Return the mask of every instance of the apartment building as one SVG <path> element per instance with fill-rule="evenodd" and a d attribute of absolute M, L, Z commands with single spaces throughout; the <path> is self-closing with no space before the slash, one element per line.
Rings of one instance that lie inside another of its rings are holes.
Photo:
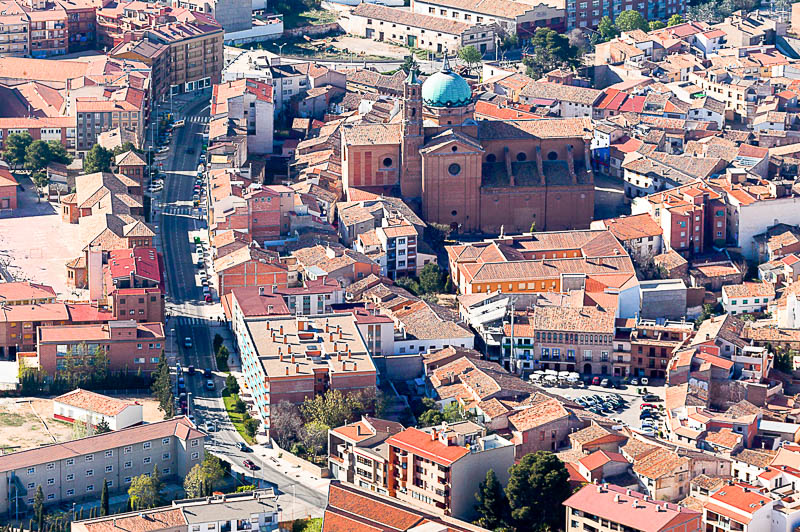
<path fill-rule="evenodd" d="M 644 532 L 699 532 L 703 528 L 702 513 L 679 505 L 653 499 L 644 494 L 612 484 L 591 484 L 583 487 L 563 503 L 566 509 L 566 532 L 575 532 L 593 530 L 599 532 L 608 532 L 620 530 L 636 530 Z"/>
<path fill-rule="evenodd" d="M 168 506 L 71 522 L 71 532 L 103 532 L 110 529 L 135 530 L 142 532 L 206 532 L 214 530 L 237 532 L 256 530 L 260 532 L 273 532 L 278 530 L 282 512 L 273 489 L 269 488 L 253 491 L 218 495 L 202 498 L 175 500 Z"/>
<path fill-rule="evenodd" d="M 275 110 L 273 95 L 273 86 L 261 81 L 245 79 L 215 84 L 213 88 L 211 113 L 212 119 L 217 120 L 224 118 L 231 122 L 246 128 L 248 153 L 259 154 L 270 154 L 273 150 L 273 125 Z"/>
<path fill-rule="evenodd" d="M 32 508 L 34 495 L 38 487 L 42 487 L 46 505 L 59 504 L 87 499 L 99 499 L 104 479 L 112 493 L 127 491 L 133 477 L 151 473 L 157 466 L 163 478 L 167 480 L 184 478 L 193 466 L 204 459 L 204 435 L 186 417 L 177 417 L 169 420 L 138 426 L 63 443 L 59 443 L 4 455 L 0 459 L 0 513 L 7 515 L 27 512 Z"/>
<path fill-rule="evenodd" d="M 395 217 L 382 218 L 380 227 L 359 234 L 354 244 L 354 249 L 368 256 L 381 265 L 381 275 L 394 280 L 406 276 L 417 276 L 425 265 L 438 262 L 436 255 L 426 246 L 426 252 L 420 251 L 421 240 L 417 228 L 404 218 L 399 216 Z"/>
<path fill-rule="evenodd" d="M 257 317 L 246 319 L 236 316 L 238 333 L 237 342 L 240 350 L 245 380 L 253 396 L 256 409 L 269 429 L 269 406 L 285 400 L 295 404 L 329 390 L 341 390 L 351 392 L 363 390 L 374 390 L 376 383 L 376 369 L 368 349 L 352 314 L 329 314 L 312 317 L 276 316 Z"/>
<path fill-rule="evenodd" d="M 72 152 L 76 147 L 76 120 L 74 116 L 57 116 L 49 117 L 44 116 L 40 117 L 8 117 L 0 118 L 0 148 L 5 140 L 10 134 L 28 132 L 34 140 L 53 140 L 59 142 Z"/>
<path fill-rule="evenodd" d="M 497 292 L 519 294 L 552 293 L 584 288 L 588 291 L 614 291 L 618 293 L 618 317 L 633 317 L 640 309 L 639 287 L 631 260 L 624 248 L 610 231 L 577 230 L 567 231 L 530 233 L 487 240 L 482 242 L 446 247 L 452 280 L 460 294 L 471 294 Z"/>
<path fill-rule="evenodd" d="M 138 39 L 134 40 L 127 40 L 110 49 L 107 56 L 119 59 L 125 59 L 140 62 L 151 69 L 151 80 L 154 99 L 161 99 L 169 92 L 170 71 L 168 47 L 169 46 L 145 39 Z"/>
<path fill-rule="evenodd" d="M 663 231 L 660 225 L 647 212 L 635 215 L 625 216 L 617 218 L 595 221 L 591 225 L 591 229 L 608 229 L 623 245 L 631 256 L 641 260 L 651 258 L 662 252 L 662 237 Z"/>
<path fill-rule="evenodd" d="M 259 286 L 274 287 L 287 287 L 288 268 L 277 259 L 277 254 L 263 251 L 259 248 L 251 247 L 244 247 L 214 260 L 214 267 L 217 277 L 218 294 L 223 295 L 238 287 L 255 287 Z"/>
<path fill-rule="evenodd" d="M 170 74 L 169 79 L 170 89 L 173 94 L 189 92 L 209 88 L 214 84 L 220 82 L 223 63 L 223 41 L 224 31 L 219 25 L 211 24 L 172 23 L 147 30 L 147 37 L 153 41 L 168 46 Z"/>
<path fill-rule="evenodd" d="M 124 370 L 150 372 L 155 370 L 164 349 L 165 336 L 163 323 L 138 323 L 133 320 L 114 320 L 105 324 L 40 326 L 37 331 L 36 348 L 39 366 L 42 370 L 51 375 L 68 367 L 66 357 L 72 356 L 79 359 L 92 356 L 97 349 L 103 350 L 109 361 L 109 370 L 114 371 Z"/>
<path fill-rule="evenodd" d="M 294 287 L 279 287 L 273 292 L 283 298 L 290 312 L 296 315 L 311 316 L 333 312 L 331 306 L 344 303 L 344 288 L 335 280 L 323 277 L 315 280 L 306 280 L 302 286 Z"/>
<path fill-rule="evenodd" d="M 667 322 L 660 325 L 653 321 L 642 320 L 637 323 L 630 336 L 631 352 L 630 360 L 631 374 L 638 377 L 665 378 L 669 362 L 672 357 L 674 349 L 683 344 L 691 337 L 694 331 L 692 322 Z"/>
<path fill-rule="evenodd" d="M 25 11 L 16 1 L 9 0 L 0 2 L 0 56 L 10 56 L 23 57 L 28 55 L 30 50 L 29 39 L 30 35 L 29 24 L 29 20 Z"/>
<path fill-rule="evenodd" d="M 665 191 L 634 199 L 632 206 L 632 214 L 649 213 L 655 222 L 661 226 L 664 250 L 671 249 L 684 256 L 703 253 L 712 246 L 721 246 L 725 244 L 727 233 L 726 203 L 722 195 L 699 180 L 692 183 Z"/>
<path fill-rule="evenodd" d="M 665 20 L 674 14 L 681 14 L 685 12 L 686 4 L 685 0 L 595 0 L 566 0 L 566 27 L 568 31 L 574 28 L 596 29 L 603 16 L 608 16 L 614 21 L 621 12 L 628 10 L 635 10 L 642 14 L 647 20 Z"/>
<path fill-rule="evenodd" d="M 102 100 L 77 98 L 75 106 L 76 115 L 77 149 L 78 153 L 85 153 L 95 144 L 100 133 L 114 129 L 121 128 L 131 132 L 136 140 L 135 144 L 141 147 L 144 137 L 146 106 L 146 96 L 144 91 L 130 88 L 124 93 L 124 98 Z"/>
<path fill-rule="evenodd" d="M 722 286 L 722 305 L 725 312 L 734 315 L 746 313 L 763 312 L 776 297 L 775 288 L 773 284 L 765 282 L 746 282 L 739 284 L 733 284 Z"/>
<path fill-rule="evenodd" d="M 502 484 L 508 482 L 508 469 L 514 462 L 514 445 L 509 441 L 497 435 L 486 436 L 485 428 L 468 421 L 422 429 L 409 428 L 390 437 L 386 442 L 388 446 L 388 495 L 432 513 L 466 519 L 473 517 L 475 504 L 474 487 L 484 480 L 488 470 L 493 468 Z"/>
<path fill-rule="evenodd" d="M 524 315 L 514 316 L 513 333 L 511 321 L 504 321 L 502 348 L 504 365 L 511 371 L 520 374 L 537 370 L 576 371 L 588 375 L 594 374 L 624 376 L 626 364 L 619 363 L 614 357 L 613 341 L 615 334 L 615 308 L 606 309 L 596 306 L 570 306 L 566 301 L 564 306 L 537 306 Z M 510 345 L 513 337 L 514 345 Z"/>
<path fill-rule="evenodd" d="M 775 501 L 768 495 L 749 488 L 744 485 L 729 483 L 710 496 L 707 502 L 703 504 L 703 520 L 706 532 L 719 532 L 731 530 L 736 530 L 740 532 L 752 532 L 772 528 L 772 517 Z"/>
<path fill-rule="evenodd" d="M 35 58 L 43 58 L 66 54 L 68 50 L 68 15 L 65 9 L 58 5 L 50 4 L 41 9 L 35 9 L 28 12 L 30 37 L 30 55 Z"/>
<path fill-rule="evenodd" d="M 388 494 L 388 466 L 386 450 L 389 448 L 385 441 L 390 437 L 404 430 L 403 426 L 399 423 L 363 415 L 361 420 L 339 427 L 328 429 L 328 463 L 333 478 L 345 482 L 385 495 Z"/>

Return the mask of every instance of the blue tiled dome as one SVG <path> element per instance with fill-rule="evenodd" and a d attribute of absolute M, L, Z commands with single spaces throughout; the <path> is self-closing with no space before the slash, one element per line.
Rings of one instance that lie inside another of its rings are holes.
<path fill-rule="evenodd" d="M 422 98 L 424 103 L 429 106 L 436 107 L 456 107 L 468 105 L 472 99 L 472 92 L 467 82 L 460 76 L 450 70 L 448 60 L 445 58 L 441 71 L 435 73 L 427 78 L 422 85 Z"/>

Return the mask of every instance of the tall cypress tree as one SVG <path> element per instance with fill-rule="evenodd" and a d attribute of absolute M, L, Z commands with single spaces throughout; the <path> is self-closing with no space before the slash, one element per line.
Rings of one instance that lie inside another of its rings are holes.
<path fill-rule="evenodd" d="M 100 515 L 105 516 L 109 515 L 109 497 L 108 484 L 105 478 L 103 484 L 101 495 L 100 504 Z"/>

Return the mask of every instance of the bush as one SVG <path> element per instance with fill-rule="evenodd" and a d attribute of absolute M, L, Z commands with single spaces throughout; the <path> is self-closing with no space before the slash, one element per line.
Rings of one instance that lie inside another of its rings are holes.
<path fill-rule="evenodd" d="M 246 405 L 242 399 L 237 395 L 235 399 L 234 405 L 234 409 L 237 413 L 244 414 L 246 411 Z"/>
<path fill-rule="evenodd" d="M 253 491 L 257 490 L 257 486 L 253 485 L 244 485 L 236 488 L 236 493 L 239 493 Z"/>
<path fill-rule="evenodd" d="M 225 386 L 230 394 L 234 395 L 240 393 L 240 388 L 238 384 L 237 380 L 234 376 L 229 374 L 226 378 Z"/>
<path fill-rule="evenodd" d="M 256 434 L 258 430 L 259 425 L 259 421 L 249 416 L 247 416 L 244 421 L 244 427 L 245 431 L 249 437 L 253 438 Z"/>

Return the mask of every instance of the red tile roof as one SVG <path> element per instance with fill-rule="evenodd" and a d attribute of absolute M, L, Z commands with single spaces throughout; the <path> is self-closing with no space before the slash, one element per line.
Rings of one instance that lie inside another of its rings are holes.
<path fill-rule="evenodd" d="M 469 453 L 469 450 L 463 447 L 455 445 L 446 445 L 437 439 L 430 433 L 419 430 L 415 428 L 409 428 L 397 434 L 387 440 L 388 444 L 399 448 L 428 459 L 434 462 L 445 465 L 450 465 Z"/>
<path fill-rule="evenodd" d="M 52 287 L 45 285 L 38 284 L 25 281 L 26 282 L 8 282 L 0 283 L 0 300 L 14 301 L 31 300 L 51 299 L 56 297 L 56 293 Z"/>
<path fill-rule="evenodd" d="M 79 388 L 55 398 L 53 400 L 60 403 L 108 416 L 114 416 L 120 413 L 127 408 L 134 405 L 133 402 L 121 400 Z"/>
<path fill-rule="evenodd" d="M 610 462 L 628 463 L 624 456 L 619 453 L 609 452 L 603 450 L 599 450 L 579 460 L 579 463 L 585 467 L 590 471 L 594 471 Z"/>
<path fill-rule="evenodd" d="M 128 278 L 132 274 L 152 281 L 156 283 L 161 283 L 161 273 L 158 258 L 158 254 L 154 248 L 142 247 L 137 247 L 133 249 L 117 250 L 110 250 L 108 253 L 108 269 L 112 279 L 123 278 Z"/>

